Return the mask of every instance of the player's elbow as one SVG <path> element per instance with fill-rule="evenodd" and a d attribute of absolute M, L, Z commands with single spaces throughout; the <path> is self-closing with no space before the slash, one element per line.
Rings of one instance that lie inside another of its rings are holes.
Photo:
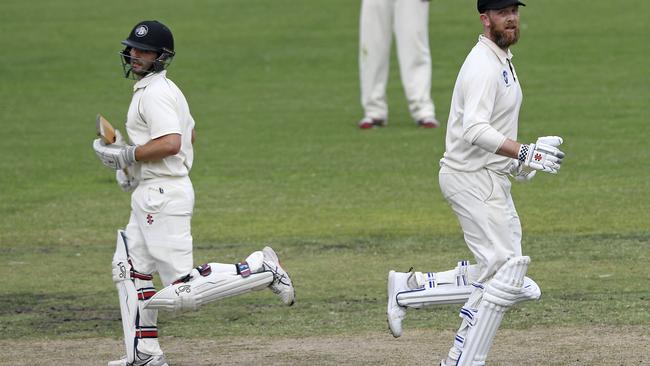
<path fill-rule="evenodd" d="M 463 131 L 462 137 L 465 142 L 470 145 L 474 145 L 477 139 L 484 130 L 485 130 L 488 125 L 484 123 L 477 123 L 470 126 Z"/>
<path fill-rule="evenodd" d="M 491 153 L 495 153 L 505 141 L 506 137 L 487 123 L 480 123 L 472 126 L 466 130 L 463 136 L 464 140 L 470 144 L 477 146 Z"/>
<path fill-rule="evenodd" d="M 181 134 L 170 134 L 160 138 L 161 142 L 161 147 L 165 156 L 170 156 L 175 155 L 179 153 L 181 149 Z"/>
<path fill-rule="evenodd" d="M 167 146 L 167 151 L 169 155 L 175 155 L 179 153 L 181 149 L 181 143 L 180 138 L 178 141 L 174 141 L 170 142 Z"/>
<path fill-rule="evenodd" d="M 180 151 L 180 145 L 176 146 L 171 146 L 168 151 L 168 153 L 171 157 L 171 155 L 175 155 L 179 153 Z"/>

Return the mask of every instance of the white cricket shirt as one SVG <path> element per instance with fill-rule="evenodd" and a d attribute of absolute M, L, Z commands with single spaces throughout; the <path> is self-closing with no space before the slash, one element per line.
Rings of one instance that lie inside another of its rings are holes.
<path fill-rule="evenodd" d="M 166 78 L 166 71 L 150 74 L 134 84 L 134 92 L 127 116 L 126 129 L 131 143 L 142 146 L 151 140 L 170 134 L 181 134 L 181 149 L 176 155 L 170 156 L 158 161 L 148 161 L 139 162 L 135 165 L 136 176 L 144 180 L 159 177 L 180 177 L 187 176 L 192 166 L 193 158 L 192 133 L 195 123 L 190 113 L 188 103 L 179 88 L 170 80 Z"/>
<path fill-rule="evenodd" d="M 518 116 L 522 100 L 522 91 L 514 67 L 510 61 L 512 57 L 510 51 L 504 51 L 488 38 L 482 35 L 465 60 L 458 75 L 453 92 L 446 136 L 446 150 L 440 162 L 442 167 L 448 167 L 454 170 L 471 172 L 486 169 L 507 174 L 511 158 L 494 154 L 507 138 L 517 140 Z M 480 137 L 482 147 L 476 145 Z"/>

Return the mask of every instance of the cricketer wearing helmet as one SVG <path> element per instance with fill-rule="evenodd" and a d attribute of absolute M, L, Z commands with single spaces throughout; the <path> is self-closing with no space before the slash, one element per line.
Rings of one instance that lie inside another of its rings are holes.
<path fill-rule="evenodd" d="M 209 263 L 193 268 L 191 224 L 195 198 L 192 183 L 189 176 L 194 158 L 195 123 L 183 93 L 166 75 L 166 70 L 175 55 L 173 35 L 167 26 L 157 21 L 142 21 L 137 24 L 122 43 L 125 47 L 120 54 L 123 64 L 125 77 L 134 79 L 133 96 L 127 113 L 126 128 L 128 143 L 118 134 L 117 142 L 106 146 L 100 138 L 93 141 L 93 148 L 104 165 L 116 170 L 116 178 L 123 189 L 132 192 L 130 218 L 125 230 L 118 230 L 116 250 L 113 260 L 113 277 L 119 296 L 126 353 L 122 359 L 109 362 L 108 366 L 163 366 L 168 365 L 158 342 L 157 321 L 157 310 L 194 310 L 205 303 L 259 289 L 270 288 L 287 305 L 293 304 L 294 292 L 291 280 L 281 266 L 273 249 L 267 247 L 250 255 L 242 262 L 235 264 Z M 153 272 L 158 273 L 164 289 L 157 293 L 153 284 Z"/>
<path fill-rule="evenodd" d="M 539 286 L 531 279 L 525 276 L 530 258 L 522 255 L 521 240 L 521 224 L 512 199 L 510 176 L 516 181 L 529 181 L 540 171 L 557 174 L 565 154 L 558 149 L 563 139 L 557 136 L 540 137 L 534 144 L 517 143 L 518 119 L 523 95 L 510 48 L 519 38 L 519 7 L 525 4 L 516 0 L 477 0 L 477 7 L 484 30 L 460 69 L 453 92 L 446 136 L 446 149 L 440 164 L 439 180 L 441 191 L 459 220 L 466 242 L 476 262 L 473 266 L 463 260 L 451 271 L 405 273 L 390 271 L 388 281 L 388 300 L 387 313 L 390 332 L 397 338 L 402 332 L 402 321 L 408 308 L 418 308 L 429 305 L 455 303 L 464 304 L 460 311 L 462 322 L 446 359 L 441 361 L 441 365 L 484 366 L 495 334 L 507 309 L 517 303 L 526 300 L 537 299 L 542 295 Z"/>

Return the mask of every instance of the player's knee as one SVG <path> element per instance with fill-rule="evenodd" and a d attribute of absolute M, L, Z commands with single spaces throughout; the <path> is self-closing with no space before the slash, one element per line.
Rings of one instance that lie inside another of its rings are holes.
<path fill-rule="evenodd" d="M 505 307 L 509 307 L 522 301 L 539 299 L 541 295 L 541 291 L 538 285 L 531 279 L 525 276 L 531 258 L 525 256 L 519 256 L 511 259 L 501 267 L 493 279 L 489 281 L 485 291 L 484 300 Z"/>
<path fill-rule="evenodd" d="M 490 273 L 490 277 L 497 273 L 511 258 L 517 257 L 515 254 L 502 251 L 496 251 L 489 260 L 488 266 Z"/>

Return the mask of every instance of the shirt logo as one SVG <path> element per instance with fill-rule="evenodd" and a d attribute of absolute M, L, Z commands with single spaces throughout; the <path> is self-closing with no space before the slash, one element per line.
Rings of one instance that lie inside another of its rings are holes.
<path fill-rule="evenodd" d="M 136 28 L 135 32 L 134 32 L 137 37 L 144 37 L 148 32 L 148 27 L 145 25 L 141 25 Z"/>
<path fill-rule="evenodd" d="M 505 84 L 508 85 L 509 85 L 509 83 L 508 74 L 506 70 L 503 70 L 502 74 L 504 79 Z"/>

